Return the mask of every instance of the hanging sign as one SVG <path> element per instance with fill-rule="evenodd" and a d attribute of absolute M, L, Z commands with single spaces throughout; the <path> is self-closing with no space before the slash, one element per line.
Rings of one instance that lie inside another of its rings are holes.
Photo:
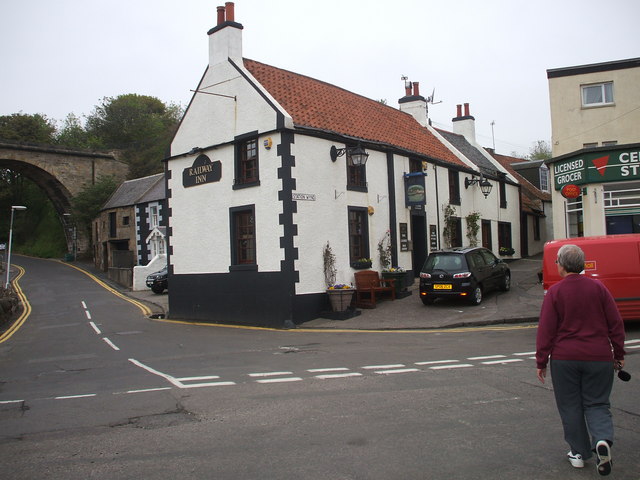
<path fill-rule="evenodd" d="M 183 170 L 183 186 L 185 188 L 208 183 L 217 182 L 221 180 L 221 162 L 219 161 L 212 162 L 205 154 L 200 154 L 194 161 L 191 167 L 188 167 Z"/>
<path fill-rule="evenodd" d="M 426 203 L 425 174 L 421 172 L 415 172 L 415 173 L 404 174 L 405 192 L 405 201 L 407 207 L 425 205 Z"/>

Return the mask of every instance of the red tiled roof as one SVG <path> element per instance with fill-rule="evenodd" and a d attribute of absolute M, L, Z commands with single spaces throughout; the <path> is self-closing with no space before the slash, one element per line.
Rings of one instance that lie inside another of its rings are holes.
<path fill-rule="evenodd" d="M 399 110 L 327 83 L 305 76 L 244 58 L 244 65 L 260 83 L 292 117 L 296 126 L 316 129 L 394 146 L 439 160 L 461 166 L 466 166 L 426 128 L 422 126 L 410 115 Z"/>
<path fill-rule="evenodd" d="M 542 201 L 551 202 L 551 195 L 540 190 L 532 184 L 524 177 L 515 170 L 511 165 L 513 163 L 520 163 L 524 161 L 523 159 L 509 156 L 501 155 L 490 151 L 491 155 L 518 180 L 522 187 L 521 197 L 523 209 L 534 212 L 540 212 L 542 209 Z"/>

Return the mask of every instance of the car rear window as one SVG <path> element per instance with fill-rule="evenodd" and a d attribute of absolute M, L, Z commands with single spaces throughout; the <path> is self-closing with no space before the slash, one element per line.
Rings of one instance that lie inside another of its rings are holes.
<path fill-rule="evenodd" d="M 430 254 L 423 268 L 423 271 L 432 271 L 438 269 L 449 272 L 456 271 L 463 271 L 467 269 L 466 262 L 464 256 L 459 254 L 438 253 L 440 254 Z"/>

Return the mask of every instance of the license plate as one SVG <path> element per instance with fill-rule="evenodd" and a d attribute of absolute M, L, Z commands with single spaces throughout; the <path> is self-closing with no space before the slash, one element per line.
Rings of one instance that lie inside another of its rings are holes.
<path fill-rule="evenodd" d="M 433 287 L 434 290 L 450 290 L 452 289 L 452 285 L 450 284 L 434 284 Z"/>

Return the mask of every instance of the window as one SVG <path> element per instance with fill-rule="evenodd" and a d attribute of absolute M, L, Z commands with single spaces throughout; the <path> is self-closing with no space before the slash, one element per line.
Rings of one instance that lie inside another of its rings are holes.
<path fill-rule="evenodd" d="M 451 217 L 451 221 L 453 225 L 451 241 L 451 247 L 462 247 L 462 240 L 463 242 L 462 233 L 462 222 L 460 217 Z"/>
<path fill-rule="evenodd" d="M 540 189 L 541 191 L 549 193 L 549 170 L 546 164 L 542 164 L 539 169 L 539 183 Z"/>
<path fill-rule="evenodd" d="M 258 154 L 258 142 L 257 138 L 240 141 L 236 146 L 236 175 L 234 188 L 243 188 L 243 187 L 259 185 Z"/>
<path fill-rule="evenodd" d="M 351 190 L 367 192 L 366 171 L 366 165 L 358 166 L 353 165 L 349 157 L 349 154 L 347 154 L 346 169 L 347 167 L 347 189 Z"/>
<path fill-rule="evenodd" d="M 453 205 L 460 205 L 461 203 L 460 195 L 459 172 L 454 170 L 449 170 L 448 175 L 449 173 L 449 203 Z"/>
<path fill-rule="evenodd" d="M 533 220 L 533 229 L 534 239 L 535 241 L 539 241 L 541 237 L 540 224 L 540 217 L 535 216 Z"/>
<path fill-rule="evenodd" d="M 587 149 L 588 148 L 596 148 L 598 147 L 598 143 L 596 142 L 592 142 L 590 143 L 583 143 L 583 148 Z"/>
<path fill-rule="evenodd" d="M 366 208 L 356 207 L 349 207 L 348 214 L 349 248 L 350 262 L 355 262 L 363 258 L 369 258 L 368 220 L 367 217 L 368 212 Z"/>
<path fill-rule="evenodd" d="M 613 104 L 613 81 L 604 83 L 589 85 L 585 85 L 581 86 L 582 94 L 582 103 L 583 107 L 589 107 Z"/>
<path fill-rule="evenodd" d="M 117 236 L 117 221 L 116 212 L 110 212 L 109 215 L 109 237 L 113 238 Z"/>
<path fill-rule="evenodd" d="M 498 222 L 498 236 L 499 248 L 512 248 L 511 223 L 507 222 Z"/>
<path fill-rule="evenodd" d="M 414 158 L 409 159 L 409 169 L 411 173 L 417 172 L 421 172 L 426 171 L 427 166 L 426 162 L 423 163 L 422 161 Z"/>
<path fill-rule="evenodd" d="M 230 209 L 231 223 L 231 262 L 232 266 L 239 266 L 256 265 L 256 239 L 254 206 L 248 207 L 238 207 Z"/>
<path fill-rule="evenodd" d="M 481 224 L 482 240 L 482 246 L 492 251 L 491 220 L 482 220 Z"/>
<path fill-rule="evenodd" d="M 128 226 L 130 223 L 130 217 L 128 216 L 123 216 L 122 221 L 123 226 Z"/>
<path fill-rule="evenodd" d="M 159 226 L 159 209 L 158 205 L 151 205 L 149 208 L 149 223 L 150 229 L 152 229 Z"/>
<path fill-rule="evenodd" d="M 507 209 L 506 190 L 506 185 L 504 181 L 500 181 L 499 184 L 500 207 L 501 208 Z"/>
<path fill-rule="evenodd" d="M 602 146 L 613 146 L 617 145 L 618 142 L 614 140 L 612 141 L 604 141 L 602 142 Z"/>

